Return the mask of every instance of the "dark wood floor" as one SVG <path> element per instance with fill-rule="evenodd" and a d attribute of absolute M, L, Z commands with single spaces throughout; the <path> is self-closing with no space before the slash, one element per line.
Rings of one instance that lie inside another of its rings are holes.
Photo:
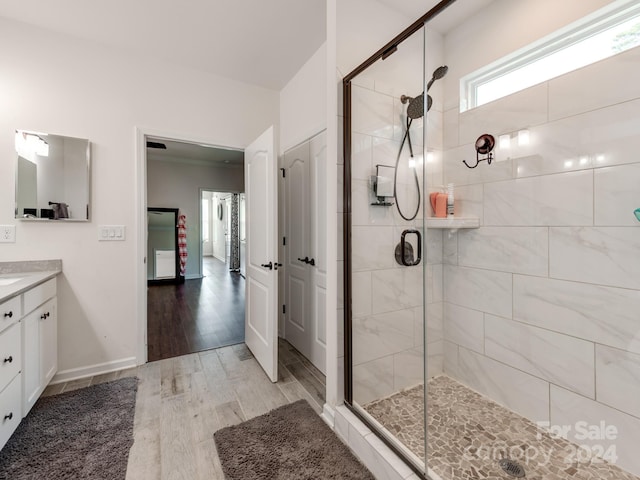
<path fill-rule="evenodd" d="M 244 342 L 245 288 L 244 278 L 237 273 L 230 273 L 224 263 L 212 257 L 205 257 L 203 267 L 204 279 L 187 280 L 181 285 L 157 285 L 148 287 L 147 315 L 148 319 L 148 361 L 154 361 Z"/>

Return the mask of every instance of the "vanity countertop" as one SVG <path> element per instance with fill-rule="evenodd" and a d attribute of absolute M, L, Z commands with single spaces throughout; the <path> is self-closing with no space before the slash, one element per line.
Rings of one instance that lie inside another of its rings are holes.
<path fill-rule="evenodd" d="M 8 262 L 0 262 L 0 303 L 18 295 L 50 279 L 55 277 L 62 272 L 62 262 L 59 260 L 50 260 L 46 261 Z"/>
<path fill-rule="evenodd" d="M 61 271 L 43 271 L 41 272 L 28 272 L 5 274 L 0 274 L 0 303 L 1 303 L 26 291 L 58 275 Z M 6 281 L 10 281 L 17 278 L 18 280 L 7 285 L 3 285 Z"/>

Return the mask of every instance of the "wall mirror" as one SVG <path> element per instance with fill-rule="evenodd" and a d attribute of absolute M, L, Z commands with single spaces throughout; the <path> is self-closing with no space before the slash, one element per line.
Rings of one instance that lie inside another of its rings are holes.
<path fill-rule="evenodd" d="M 149 285 L 168 283 L 178 283 L 182 277 L 180 275 L 180 265 L 178 241 L 178 222 L 179 208 L 147 208 L 147 220 L 148 230 L 147 241 L 147 279 Z"/>
<path fill-rule="evenodd" d="M 89 221 L 90 189 L 90 141 L 85 139 L 20 130 L 15 131 L 15 145 L 17 156 L 16 179 L 16 206 L 15 217 L 24 220 Z"/>

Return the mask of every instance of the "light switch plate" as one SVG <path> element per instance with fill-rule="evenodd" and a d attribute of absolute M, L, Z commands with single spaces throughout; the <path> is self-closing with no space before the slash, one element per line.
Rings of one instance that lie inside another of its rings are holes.
<path fill-rule="evenodd" d="M 98 228 L 98 241 L 125 241 L 125 225 L 100 225 Z"/>
<path fill-rule="evenodd" d="M 0 225 L 0 243 L 15 243 L 15 225 Z"/>

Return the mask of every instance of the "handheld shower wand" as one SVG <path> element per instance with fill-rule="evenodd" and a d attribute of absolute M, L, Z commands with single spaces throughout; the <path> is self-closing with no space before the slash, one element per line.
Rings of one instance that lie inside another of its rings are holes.
<path fill-rule="evenodd" d="M 424 95 L 426 90 L 427 93 L 435 81 L 443 78 L 448 73 L 448 66 L 444 65 L 435 69 L 430 80 L 427 82 L 426 89 L 419 95 L 413 98 L 403 94 L 400 99 L 403 104 L 408 104 L 407 109 L 406 130 L 399 149 L 394 176 L 394 195 L 396 206 L 401 217 L 405 220 L 409 221 L 415 219 L 418 213 L 421 202 L 421 197 L 418 176 L 414 169 L 414 175 L 418 196 L 418 200 L 416 209 L 413 215 L 409 217 L 404 215 L 402 211 L 396 194 L 397 190 L 397 176 L 398 168 L 403 147 L 406 141 L 408 142 L 410 154 L 412 158 L 414 157 L 410 134 L 410 128 L 413 120 L 418 119 L 424 116 Z M 431 96 L 427 94 L 427 112 L 432 106 L 433 101 Z"/>

